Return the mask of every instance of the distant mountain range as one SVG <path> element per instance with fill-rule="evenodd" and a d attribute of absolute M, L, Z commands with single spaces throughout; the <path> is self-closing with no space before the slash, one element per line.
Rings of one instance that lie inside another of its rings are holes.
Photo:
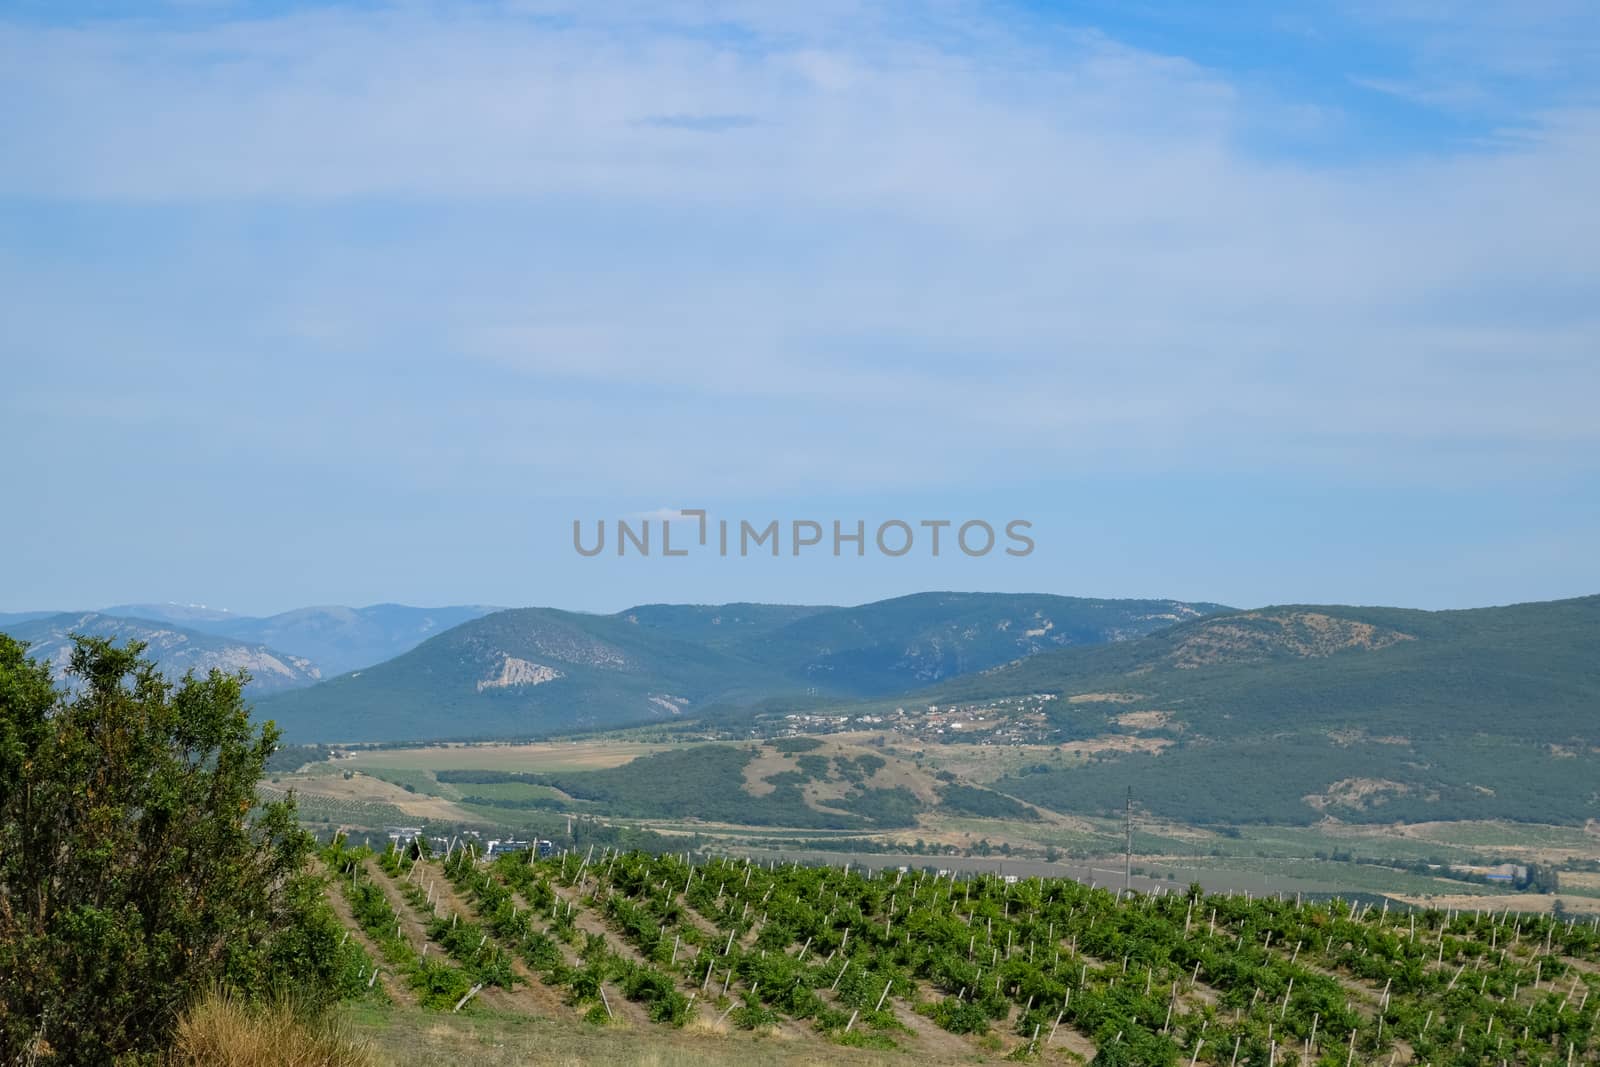
<path fill-rule="evenodd" d="M 0 613 L 0 632 L 8 632 L 8 627 L 64 613 L 56 611 L 25 611 L 21 612 Z"/>
<path fill-rule="evenodd" d="M 188 625 L 94 613 L 0 620 L 0 626 L 61 664 L 72 629 L 146 640 L 164 669 L 249 669 L 258 716 L 276 718 L 290 742 L 527 738 L 699 718 L 734 739 L 791 730 L 786 714 L 806 711 L 820 731 L 842 717 L 903 729 L 916 747 L 954 739 L 918 723 L 1016 721 L 991 743 L 1025 739 L 1039 754 L 993 787 L 1041 807 L 1078 813 L 1116 810 L 1131 785 L 1141 810 L 1187 822 L 1419 821 L 1488 818 L 1600 825 L 1600 596 L 1460 612 L 1300 604 L 1243 610 L 1173 601 L 1094 600 L 1038 595 L 927 593 L 853 607 L 644 605 L 606 616 L 546 609 L 309 609 L 263 620 L 191 617 Z M 400 654 L 331 679 L 301 649 L 319 648 L 352 663 L 397 646 Z"/>
<path fill-rule="evenodd" d="M 32 654 L 64 663 L 61 652 L 71 645 L 65 634 L 74 631 L 148 641 L 159 664 L 180 674 L 188 666 L 251 670 L 253 695 L 312 684 L 320 679 L 369 666 L 407 651 L 429 637 L 497 609 L 483 606 L 424 608 L 387 604 L 358 608 L 335 606 L 302 608 L 267 617 L 245 616 L 198 605 L 168 604 L 122 604 L 96 612 L 25 612 L 0 614 L 0 630 L 36 644 Z"/>
<path fill-rule="evenodd" d="M 312 684 L 320 680 L 321 672 L 311 661 L 254 643 L 246 643 L 155 620 L 129 618 L 92 612 L 55 614 L 20 622 L 0 622 L 0 630 L 29 645 L 29 655 L 38 660 L 49 660 L 58 679 L 64 677 L 73 646 L 70 634 L 77 633 L 114 638 L 121 642 L 137 640 L 148 645 L 146 652 L 172 680 L 191 670 L 201 675 L 214 668 L 227 672 L 248 671 L 250 675 L 249 692 L 255 696 Z"/>
<path fill-rule="evenodd" d="M 487 606 L 457 606 L 422 608 L 396 604 L 380 604 L 367 607 L 321 606 L 301 608 L 266 617 L 245 616 L 197 605 L 164 604 L 130 604 L 105 609 L 104 614 L 165 621 L 207 633 L 270 646 L 314 662 L 326 678 L 379 663 L 411 649 L 425 639 L 467 621 L 500 609 Z"/>
<path fill-rule="evenodd" d="M 1219 610 L 1223 606 L 1163 600 L 1099 600 L 1028 594 L 926 593 L 853 607 L 734 604 L 716 606 L 644 605 L 606 616 L 539 608 L 503 611 L 468 621 L 385 663 L 260 702 L 257 713 L 277 719 L 292 741 L 531 737 L 692 716 L 711 703 L 750 703 L 782 696 L 811 702 L 875 696 L 919 687 L 1049 650 L 1126 640 Z"/>
<path fill-rule="evenodd" d="M 120 617 L 139 618 L 191 626 L 219 623 L 247 618 L 224 609 L 211 608 L 204 605 L 163 602 L 159 603 L 137 603 L 113 605 L 100 610 L 102 614 Z"/>

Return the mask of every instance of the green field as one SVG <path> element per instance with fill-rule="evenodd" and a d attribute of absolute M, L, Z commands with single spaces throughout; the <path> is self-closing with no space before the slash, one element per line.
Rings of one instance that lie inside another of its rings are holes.
<path fill-rule="evenodd" d="M 565 801 L 570 804 L 577 803 L 551 786 L 521 782 L 491 783 L 441 783 L 441 787 L 448 787 L 463 796 L 473 796 L 496 800 L 512 802 L 537 799 Z"/>

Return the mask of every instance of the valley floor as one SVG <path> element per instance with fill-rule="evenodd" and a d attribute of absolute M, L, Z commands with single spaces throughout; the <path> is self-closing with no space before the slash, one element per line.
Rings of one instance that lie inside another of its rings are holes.
<path fill-rule="evenodd" d="M 884 761 L 870 783 L 911 793 L 921 805 L 908 825 L 866 830 L 832 829 L 817 825 L 747 825 L 725 819 L 622 815 L 534 782 L 462 780 L 462 771 L 544 776 L 615 768 L 655 753 L 694 747 L 601 739 L 518 745 L 483 744 L 361 750 L 273 777 L 261 786 L 272 797 L 293 789 L 306 825 L 328 832 L 343 828 L 380 842 L 388 826 L 426 824 L 436 833 L 474 826 L 488 836 L 548 837 L 570 846 L 571 814 L 652 839 L 668 849 L 686 848 L 837 864 L 844 861 L 1017 874 L 1046 874 L 1120 885 L 1124 828 L 1119 819 L 1065 814 L 1035 807 L 1033 819 L 981 817 L 949 810 L 931 800 L 949 779 L 991 788 L 1003 774 L 1047 750 L 945 746 L 929 756 L 866 739 L 829 737 L 818 752 L 830 758 L 871 753 Z M 1449 865 L 1540 865 L 1555 893 L 1513 894 L 1494 906 L 1534 911 L 1555 907 L 1582 914 L 1600 906 L 1600 828 L 1499 822 L 1349 823 L 1329 818 L 1312 825 L 1197 826 L 1138 816 L 1134 836 L 1134 884 L 1198 882 L 1213 891 L 1370 894 L 1462 906 L 1473 896 L 1503 898 L 1507 888 L 1465 879 Z M 760 753 L 732 783 L 704 783 L 708 804 L 732 791 L 754 803 L 770 794 L 771 783 L 801 772 L 806 753 L 781 753 L 771 743 L 745 745 Z M 816 776 L 804 786 L 795 813 L 812 816 L 833 810 L 844 783 Z"/>

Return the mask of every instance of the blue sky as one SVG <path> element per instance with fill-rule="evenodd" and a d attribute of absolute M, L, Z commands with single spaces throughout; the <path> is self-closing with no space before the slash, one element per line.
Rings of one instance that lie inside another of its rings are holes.
<path fill-rule="evenodd" d="M 308 603 L 479 602 L 612 610 L 640 601 L 860 601 L 932 587 L 1180 597 L 1244 605 L 1298 601 L 1464 606 L 1600 592 L 1600 62 L 1600 15 L 1587 3 L 1033 4 L 684 3 L 70 4 L 0 4 L 0 434 L 13 510 L 0 525 L 0 611 L 173 599 L 263 613 Z M 697 506 L 748 519 L 1028 518 L 1039 546 L 1028 558 L 578 559 L 570 523 Z"/>

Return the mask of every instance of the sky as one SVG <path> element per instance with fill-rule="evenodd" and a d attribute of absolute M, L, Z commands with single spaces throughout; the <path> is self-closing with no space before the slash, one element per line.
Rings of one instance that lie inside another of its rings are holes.
<path fill-rule="evenodd" d="M 1462 607 L 1600 593 L 1600 11 L 1590 2 L 1026 3 L 688 2 L 10 3 L 0 6 L 0 439 L 6 474 L 0 612 L 175 600 L 258 614 L 323 603 L 547 605 L 604 612 L 650 601 L 854 603 L 932 588 L 1170 597 L 1248 606 L 1293 602 Z M 792 555 L 580 556 L 572 523 L 643 523 L 684 508 L 764 524 L 945 520 L 1031 523 L 1030 554 Z"/>

